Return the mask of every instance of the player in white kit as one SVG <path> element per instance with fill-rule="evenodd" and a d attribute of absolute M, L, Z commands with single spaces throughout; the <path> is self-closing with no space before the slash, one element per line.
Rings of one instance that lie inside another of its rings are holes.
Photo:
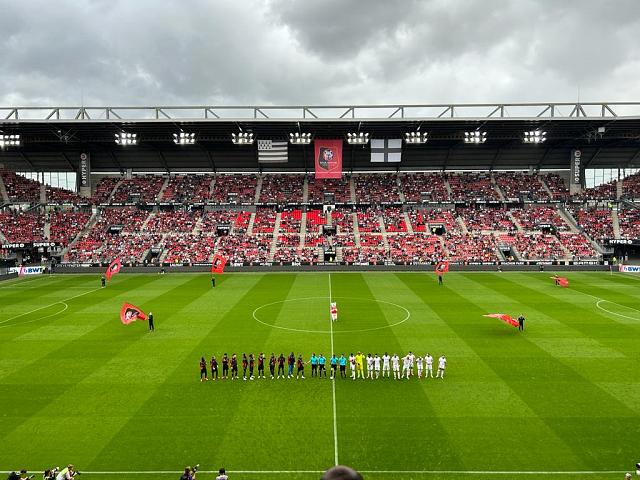
<path fill-rule="evenodd" d="M 387 379 L 390 375 L 390 357 L 386 351 L 385 353 L 382 357 L 382 374 L 384 378 L 386 372 Z"/>
<path fill-rule="evenodd" d="M 438 370 L 436 376 L 436 378 L 441 377 L 439 378 L 444 379 L 444 374 L 446 366 L 446 359 L 444 355 L 443 355 L 439 358 L 438 365 Z"/>
<path fill-rule="evenodd" d="M 432 379 L 433 377 L 433 373 L 432 369 L 433 365 L 433 357 L 429 354 L 427 354 L 424 359 L 425 361 L 425 377 L 426 379 L 429 375 Z"/>
<path fill-rule="evenodd" d="M 356 373 L 355 356 L 351 353 L 348 360 L 349 360 L 349 362 L 351 373 L 351 378 L 355 380 Z"/>
<path fill-rule="evenodd" d="M 402 373 L 401 378 L 405 378 L 406 375 L 407 380 L 410 376 L 410 366 L 411 362 L 410 357 L 411 356 L 407 355 L 403 358 L 403 362 Z"/>
<path fill-rule="evenodd" d="M 394 379 L 398 380 L 400 377 L 400 360 L 397 354 L 395 354 L 391 357 L 391 361 L 393 370 Z"/>
<path fill-rule="evenodd" d="M 369 378 L 373 380 L 373 374 L 374 360 L 370 353 L 367 356 L 366 360 L 367 368 L 367 378 Z"/>
<path fill-rule="evenodd" d="M 331 302 L 330 307 L 330 311 L 331 319 L 333 322 L 337 321 L 338 315 L 337 307 L 337 303 L 335 302 Z"/>
<path fill-rule="evenodd" d="M 380 376 L 381 364 L 381 359 L 377 353 L 376 353 L 373 360 L 374 362 L 375 377 L 377 380 Z"/>
<path fill-rule="evenodd" d="M 417 371 L 417 375 L 418 379 L 421 379 L 422 378 L 423 366 L 423 359 L 421 356 L 417 356 L 416 359 Z"/>
<path fill-rule="evenodd" d="M 410 368 L 409 371 L 409 376 L 411 376 L 413 375 L 413 371 L 415 359 L 415 355 L 410 351 L 408 355 L 409 359 L 409 364 Z"/>

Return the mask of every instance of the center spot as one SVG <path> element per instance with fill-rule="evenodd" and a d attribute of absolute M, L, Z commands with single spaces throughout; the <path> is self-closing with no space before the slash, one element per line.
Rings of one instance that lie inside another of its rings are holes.
<path fill-rule="evenodd" d="M 338 321 L 330 325 L 329 304 L 329 297 L 308 297 L 283 300 L 269 303 L 256 308 L 253 313 L 253 318 L 258 322 L 264 325 L 284 330 L 311 333 L 331 334 L 331 327 L 334 334 L 369 331 L 389 328 L 405 322 L 410 318 L 410 312 L 404 307 L 391 302 L 374 299 L 335 296 L 331 299 L 338 304 Z"/>

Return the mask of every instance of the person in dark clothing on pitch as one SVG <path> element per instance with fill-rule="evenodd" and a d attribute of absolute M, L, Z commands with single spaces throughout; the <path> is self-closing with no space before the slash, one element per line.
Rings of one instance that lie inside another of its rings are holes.
<path fill-rule="evenodd" d="M 155 331 L 153 315 L 152 312 L 149 312 L 148 318 L 149 330 L 150 332 L 154 332 Z"/>
<path fill-rule="evenodd" d="M 105 288 L 106 286 L 106 280 L 105 276 L 102 276 L 101 279 L 101 288 Z"/>
<path fill-rule="evenodd" d="M 212 288 L 215 288 L 215 277 L 211 277 L 211 282 Z"/>
<path fill-rule="evenodd" d="M 518 322 L 519 326 L 518 327 L 519 331 L 523 331 L 524 329 L 524 325 L 525 317 L 521 314 L 518 318 Z"/>
<path fill-rule="evenodd" d="M 442 274 L 438 274 L 438 283 L 439 285 L 443 285 L 443 278 Z"/>

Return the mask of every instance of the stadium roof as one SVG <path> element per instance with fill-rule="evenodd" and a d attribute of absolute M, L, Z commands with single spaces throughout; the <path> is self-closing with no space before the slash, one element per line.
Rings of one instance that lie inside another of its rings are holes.
<path fill-rule="evenodd" d="M 568 169 L 571 148 L 581 148 L 587 167 L 630 167 L 640 165 L 640 102 L 614 103 L 450 104 L 430 105 L 272 106 L 221 106 L 91 107 L 0 107 L 0 134 L 21 134 L 21 146 L 0 151 L 0 163 L 13 170 L 36 171 L 77 170 L 80 152 L 90 152 L 93 172 L 129 169 L 136 171 L 309 171 L 313 169 L 313 146 L 289 145 L 289 160 L 288 164 L 258 165 L 256 146 L 236 146 L 231 143 L 231 133 L 253 132 L 255 139 L 288 140 L 290 132 L 310 132 L 314 138 L 345 138 L 348 132 L 368 132 L 371 138 L 403 138 L 405 133 L 418 130 L 429 133 L 427 144 L 404 146 L 402 162 L 398 164 L 370 164 L 368 146 L 344 144 L 344 167 L 345 171 L 374 170 L 518 169 L 526 168 L 551 169 Z M 523 132 L 537 129 L 545 131 L 547 140 L 542 145 L 523 144 Z M 137 133 L 139 145 L 125 147 L 115 144 L 114 135 L 123 132 Z M 487 131 L 487 142 L 480 145 L 464 144 L 464 131 Z M 182 131 L 196 134 L 196 145 L 174 145 L 173 134 Z"/>

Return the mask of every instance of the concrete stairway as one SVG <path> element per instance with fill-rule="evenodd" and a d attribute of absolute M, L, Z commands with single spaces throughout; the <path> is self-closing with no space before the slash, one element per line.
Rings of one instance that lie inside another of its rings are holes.
<path fill-rule="evenodd" d="M 304 246 L 304 240 L 306 236 L 307 227 L 306 229 L 306 227 L 307 213 L 303 211 L 301 221 L 300 235 L 300 239 L 299 248 L 303 248 Z"/>
<path fill-rule="evenodd" d="M 351 176 L 349 181 L 349 185 L 351 200 L 351 202 L 355 202 L 356 200 L 356 194 L 354 181 L 353 176 Z"/>
<path fill-rule="evenodd" d="M 140 230 L 143 231 L 145 230 L 149 222 L 156 214 L 156 212 L 151 212 L 146 218 L 141 226 Z"/>
<path fill-rule="evenodd" d="M 397 178 L 396 176 L 396 181 L 399 194 L 400 201 L 403 203 L 405 203 L 406 199 L 403 191 L 401 181 L 399 175 Z"/>
<path fill-rule="evenodd" d="M 8 193 L 7 192 L 6 187 L 3 180 L 1 174 L 0 177 L 0 198 L 2 201 L 2 203 L 5 203 L 9 201 Z"/>
<path fill-rule="evenodd" d="M 388 252 L 389 250 L 389 245 L 387 236 L 386 227 L 382 216 L 379 216 L 379 223 L 381 231 L 382 238 L 384 245 L 385 250 Z"/>
<path fill-rule="evenodd" d="M 167 187 L 170 179 L 169 177 L 165 178 L 165 179 L 161 188 L 157 195 L 156 200 L 157 201 L 161 201 L 162 198 L 165 190 Z"/>
<path fill-rule="evenodd" d="M 259 201 L 260 196 L 263 182 L 263 177 L 259 176 L 257 182 L 256 190 L 254 198 L 254 203 L 258 203 Z"/>
<path fill-rule="evenodd" d="M 580 230 L 578 226 L 577 222 L 570 213 L 563 208 L 559 206 L 558 211 L 560 217 L 566 222 L 569 227 L 571 233 L 580 233 Z"/>
<path fill-rule="evenodd" d="M 501 189 L 497 183 L 493 174 L 492 172 L 490 175 L 491 184 L 492 184 L 494 189 L 498 194 L 499 198 L 502 202 L 506 200 Z"/>
<path fill-rule="evenodd" d="M 201 231 L 202 226 L 206 213 L 204 215 L 200 216 L 195 225 L 192 233 L 198 235 Z M 233 228 L 233 225 L 232 224 L 231 229 Z"/>
<path fill-rule="evenodd" d="M 279 211 L 276 216 L 272 240 L 269 253 L 268 261 L 273 262 L 274 258 L 277 248 L 277 244 L 281 219 L 281 214 Z"/>
<path fill-rule="evenodd" d="M 413 228 L 411 224 L 410 218 L 407 212 L 405 212 L 407 211 L 403 212 L 403 215 L 408 234 L 414 234 Z"/>
<path fill-rule="evenodd" d="M 508 218 L 514 223 L 518 232 L 522 232 L 523 230 L 522 226 L 521 226 L 517 220 L 512 214 L 510 211 L 507 211 L 506 213 Z"/>
<path fill-rule="evenodd" d="M 249 222 L 247 228 L 246 235 L 252 235 L 253 233 L 253 229 L 255 221 L 256 213 L 254 212 L 252 213 L 251 213 Z"/>
<path fill-rule="evenodd" d="M 456 221 L 464 234 L 468 234 L 469 232 L 466 225 L 461 217 L 456 217 Z"/>
<path fill-rule="evenodd" d="M 357 216 L 354 212 L 352 215 L 353 229 L 354 238 L 355 242 L 355 246 L 359 248 L 361 247 L 360 240 L 360 235 L 358 223 Z"/>
<path fill-rule="evenodd" d="M 448 181 L 448 179 L 444 179 L 444 184 L 449 196 L 449 198 L 453 199 L 453 192 L 451 187 Z"/>
<path fill-rule="evenodd" d="M 538 180 L 547 194 L 548 194 L 550 199 L 553 199 L 553 194 L 546 183 L 541 176 L 537 176 Z"/>
<path fill-rule="evenodd" d="M 68 253 L 68 250 L 78 242 L 78 240 L 88 233 L 96 222 L 98 217 L 97 213 L 92 213 L 85 226 L 81 231 L 79 231 L 75 238 L 64 248 L 62 252 L 62 257 Z"/>
<path fill-rule="evenodd" d="M 107 200 L 107 203 L 111 203 L 115 193 L 121 185 L 123 181 L 121 178 L 116 184 L 110 194 Z"/>
<path fill-rule="evenodd" d="M 308 177 L 305 176 L 303 184 L 303 196 L 302 201 L 303 203 L 307 203 L 308 201 Z"/>
<path fill-rule="evenodd" d="M 43 231 L 44 237 L 46 240 L 50 240 L 51 236 L 50 237 L 51 231 L 51 224 L 49 220 L 47 219 L 44 224 Z"/>
<path fill-rule="evenodd" d="M 616 210 L 612 210 L 611 213 L 613 227 L 614 237 L 617 238 L 621 238 L 621 234 L 620 225 L 618 214 Z"/>

